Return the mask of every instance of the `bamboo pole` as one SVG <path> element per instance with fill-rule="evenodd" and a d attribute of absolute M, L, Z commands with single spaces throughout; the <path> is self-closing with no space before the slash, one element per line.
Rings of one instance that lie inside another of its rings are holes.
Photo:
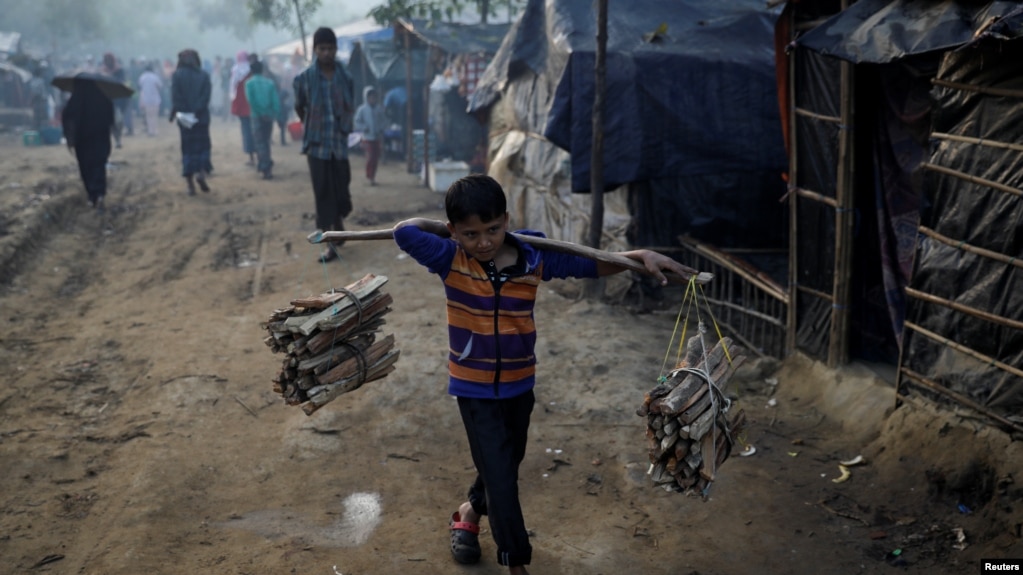
<path fill-rule="evenodd" d="M 970 356 L 985 364 L 995 366 L 1002 370 L 1017 376 L 1023 379 L 1023 370 L 1013 366 L 1004 363 L 995 358 L 988 356 L 950 339 L 909 321 L 904 322 L 905 327 L 919 333 L 932 340 L 945 345 L 955 350 Z M 991 393 L 992 397 L 998 390 L 998 385 Z"/>
<path fill-rule="evenodd" d="M 642 263 L 616 253 L 596 249 L 569 242 L 508 232 L 519 241 L 536 247 L 583 257 L 614 265 L 646 275 L 650 275 Z M 335 231 L 327 232 L 315 231 L 307 236 L 307 240 L 313 244 L 359 240 L 393 240 L 393 229 L 384 229 L 361 231 Z M 704 285 L 713 279 L 713 274 L 683 266 L 688 275 L 679 275 L 668 272 L 664 272 L 670 283 L 687 284 L 693 277 L 696 284 Z"/>
<path fill-rule="evenodd" d="M 973 144 L 994 148 L 1007 149 L 1017 151 L 1023 151 L 1023 145 L 1014 143 L 1009 143 L 986 139 L 936 132 L 931 132 L 931 138 L 942 140 Z"/>
<path fill-rule="evenodd" d="M 603 155 L 604 145 L 603 132 L 605 85 L 606 79 L 606 57 L 608 0 L 597 0 L 597 24 L 594 78 L 594 97 L 591 113 L 591 142 L 590 177 L 591 214 L 588 238 L 588 246 L 599 250 L 603 228 L 604 208 L 604 192 Z"/>
<path fill-rule="evenodd" d="M 411 33 L 403 26 L 401 29 L 403 35 L 406 79 L 405 77 L 406 95 L 406 106 L 405 145 L 407 174 L 413 172 L 414 168 L 413 124 L 414 120 L 412 83 L 413 76 L 412 61 L 411 38 L 410 40 Z"/>
<path fill-rule="evenodd" d="M 797 290 L 814 296 L 818 298 L 832 303 L 834 299 L 832 294 L 827 294 L 829 293 L 819 291 L 812 288 L 801 285 L 797 285 L 796 288 Z"/>
<path fill-rule="evenodd" d="M 855 176 L 855 135 L 852 129 L 855 116 L 853 95 L 855 82 L 853 64 L 843 61 L 841 65 L 841 124 L 843 128 L 840 132 L 836 198 L 839 205 L 835 217 L 835 239 L 834 250 L 836 262 L 833 279 L 833 289 L 834 299 L 832 309 L 827 362 L 830 368 L 848 363 L 848 345 L 851 262 L 853 254 L 852 238 L 854 221 Z"/>
<path fill-rule="evenodd" d="M 771 316 L 767 314 L 748 307 L 742 306 L 733 302 L 704 295 L 699 297 L 711 304 L 717 305 L 729 309 L 734 310 L 743 315 L 755 318 L 780 328 L 784 328 L 785 324 L 783 320 Z"/>
<path fill-rule="evenodd" d="M 594 249 L 600 249 L 605 214 L 604 179 L 604 117 L 606 74 L 606 52 L 607 38 L 608 0 L 597 0 L 594 82 L 594 92 L 591 115 L 590 194 L 590 217 L 587 244 Z M 604 282 L 598 281 L 587 284 L 587 293 L 592 298 L 598 297 L 604 290 Z"/>
<path fill-rule="evenodd" d="M 958 241 L 938 233 L 931 229 L 921 225 L 918 229 L 922 233 L 940 242 L 964 251 L 975 254 L 1023 269 L 1023 260 L 1005 255 L 988 249 L 978 247 Z"/>
<path fill-rule="evenodd" d="M 426 187 L 432 189 L 429 175 L 430 155 L 430 146 L 429 144 L 431 132 L 430 111 L 430 86 L 433 76 L 432 64 L 433 46 L 426 43 L 425 52 L 425 62 L 423 95 L 424 121 L 424 133 L 422 169 L 423 171 L 423 182 Z"/>
<path fill-rule="evenodd" d="M 935 172 L 954 177 L 973 183 L 990 187 L 1019 197 L 1023 197 L 1023 191 L 998 182 L 975 176 L 956 170 L 927 162 L 923 162 L 919 165 L 924 168 Z"/>
<path fill-rule="evenodd" d="M 905 288 L 905 293 L 910 296 L 927 302 L 936 304 L 981 319 L 1007 327 L 1023 330 L 1023 321 L 1014 320 L 961 304 L 908 287 Z"/>
<path fill-rule="evenodd" d="M 371 83 L 368 79 L 367 58 L 365 51 L 365 45 L 361 40 L 356 42 L 359 47 L 362 57 L 359 62 L 360 66 L 360 74 L 363 90 L 355 94 L 357 98 L 364 90 L 365 86 L 375 84 L 375 82 Z M 383 95 L 381 94 L 380 102 L 383 102 Z"/>
<path fill-rule="evenodd" d="M 736 328 L 724 321 L 718 321 L 718 326 L 722 328 L 722 330 L 728 332 L 733 338 L 739 342 L 748 350 L 756 354 L 760 357 L 765 357 L 765 354 L 761 351 L 750 341 L 741 334 Z"/>
<path fill-rule="evenodd" d="M 784 346 L 786 355 L 793 353 L 797 347 L 798 313 L 798 293 L 796 289 L 798 282 L 798 194 L 788 194 L 789 213 L 789 239 L 788 250 L 789 254 L 788 271 L 788 306 L 786 312 L 787 327 Z M 798 186 L 798 117 L 796 113 L 796 90 L 797 50 L 792 50 L 788 56 L 787 82 L 788 86 L 788 100 L 785 104 L 789 110 L 789 151 L 788 182 L 791 190 Z M 794 40 L 795 34 L 794 28 L 796 24 L 795 14 L 797 10 L 789 10 L 790 40 Z"/>
<path fill-rule="evenodd" d="M 799 196 L 826 204 L 834 208 L 838 208 L 839 206 L 836 199 L 818 192 L 796 187 L 792 190 Z"/>
<path fill-rule="evenodd" d="M 793 109 L 795 114 L 829 123 L 838 124 L 842 124 L 841 118 L 822 114 L 810 111 L 802 108 L 794 107 Z"/>
<path fill-rule="evenodd" d="M 750 283 L 777 300 L 788 303 L 788 296 L 784 288 L 764 273 L 757 270 L 751 270 L 740 261 L 736 260 L 734 257 L 715 248 L 685 236 L 680 236 L 679 241 L 687 248 L 714 261 L 719 265 L 740 276 Z"/>
<path fill-rule="evenodd" d="M 988 408 L 977 403 L 968 397 L 944 387 L 920 374 L 913 371 L 908 368 L 903 367 L 900 371 L 909 379 L 918 384 L 942 395 L 954 400 L 967 407 L 985 415 L 990 418 L 1014 429 L 1023 433 L 1023 426 L 996 413 Z"/>
<path fill-rule="evenodd" d="M 1001 97 L 1023 98 L 1023 90 L 1018 90 L 1002 88 L 996 88 L 971 84 L 955 82 L 935 78 L 931 80 L 934 85 L 951 88 L 962 91 L 966 91 Z"/>

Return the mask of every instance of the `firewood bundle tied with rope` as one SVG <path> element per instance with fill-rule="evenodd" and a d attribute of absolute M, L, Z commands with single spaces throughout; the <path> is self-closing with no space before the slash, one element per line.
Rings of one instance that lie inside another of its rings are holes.
<path fill-rule="evenodd" d="M 740 440 L 745 421 L 744 411 L 740 410 L 729 420 L 728 413 L 733 403 L 725 393 L 728 380 L 745 360 L 745 351 L 726 337 L 720 338 L 710 350 L 702 323 L 699 333 L 686 341 L 685 356 L 667 376 L 660 378 L 659 384 L 646 394 L 637 414 L 647 418 L 648 453 L 650 462 L 649 474 L 655 484 L 673 490 L 706 497 L 719 468 L 730 454 L 735 443 Z"/>
<path fill-rule="evenodd" d="M 387 281 L 387 277 L 369 274 L 349 286 L 316 296 L 292 300 L 289 307 L 275 310 L 263 326 L 270 334 L 263 340 L 273 352 L 286 354 L 279 373 L 273 380 L 273 390 L 282 396 L 288 405 L 300 405 L 308 416 L 328 402 L 369 382 L 387 376 L 393 369 L 400 352 L 394 348 L 394 338 L 391 334 L 378 341 L 377 337 L 393 299 L 380 289 Z"/>

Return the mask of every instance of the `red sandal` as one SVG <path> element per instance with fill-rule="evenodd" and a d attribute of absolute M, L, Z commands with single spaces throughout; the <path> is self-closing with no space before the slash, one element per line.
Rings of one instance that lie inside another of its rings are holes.
<path fill-rule="evenodd" d="M 461 521 L 460 513 L 456 511 L 452 515 L 449 525 L 451 533 L 451 551 L 456 562 L 463 564 L 474 564 L 479 562 L 481 555 L 481 549 L 478 538 L 480 529 L 478 524 Z"/>

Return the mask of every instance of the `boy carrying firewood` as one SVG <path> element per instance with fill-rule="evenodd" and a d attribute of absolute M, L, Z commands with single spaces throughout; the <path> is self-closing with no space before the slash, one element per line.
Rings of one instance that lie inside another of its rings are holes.
<path fill-rule="evenodd" d="M 454 182 L 445 194 L 446 223 L 417 217 L 396 224 L 392 232 L 398 246 L 443 281 L 446 296 L 449 343 L 449 394 L 456 396 L 477 476 L 468 493 L 468 498 L 451 517 L 449 525 L 452 553 L 457 563 L 470 564 L 480 561 L 479 520 L 486 514 L 496 546 L 498 563 L 509 567 L 511 575 L 526 574 L 531 558 L 531 548 L 521 509 L 518 490 L 518 471 L 525 454 L 530 417 L 534 403 L 536 330 L 532 314 L 539 283 L 555 278 L 595 278 L 626 270 L 619 265 L 532 246 L 508 233 L 509 218 L 504 192 L 499 183 L 486 175 L 471 175 Z M 635 250 L 617 254 L 641 263 L 647 272 L 666 285 L 665 271 L 685 276 L 692 272 L 673 259 L 649 250 Z M 543 237 L 538 231 L 521 230 L 519 234 Z"/>

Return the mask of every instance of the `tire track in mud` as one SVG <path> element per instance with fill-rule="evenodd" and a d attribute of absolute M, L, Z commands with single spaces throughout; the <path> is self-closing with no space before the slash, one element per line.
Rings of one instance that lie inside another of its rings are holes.
<path fill-rule="evenodd" d="M 209 228 L 204 231 L 202 235 L 185 244 L 176 244 L 174 250 L 169 250 L 166 265 L 153 277 L 149 281 L 145 281 L 139 286 L 144 288 L 160 282 L 169 283 L 182 277 L 185 270 L 193 259 L 197 251 L 207 245 L 216 230 Z"/>
<path fill-rule="evenodd" d="M 0 218 L 0 287 L 7 287 L 35 258 L 36 254 L 52 240 L 51 231 L 62 229 L 76 219 L 82 200 L 70 192 L 68 182 L 64 181 L 38 183 L 26 200 L 19 205 L 10 206 Z"/>
<path fill-rule="evenodd" d="M 44 550 L 53 537 L 69 536 L 77 530 L 94 505 L 108 497 L 100 479 L 121 446 L 147 438 L 149 421 L 135 419 L 135 415 L 117 413 L 144 370 L 145 361 L 126 356 L 119 340 L 85 330 L 63 333 L 59 331 L 66 315 L 87 316 L 99 297 L 109 295 L 92 287 L 105 285 L 107 271 L 98 254 L 124 255 L 128 239 L 147 216 L 149 195 L 136 193 L 153 183 L 131 169 L 114 168 L 118 173 L 109 179 L 106 211 L 101 213 L 89 208 L 76 173 L 68 170 L 56 179 L 46 179 L 28 187 L 24 199 L 5 202 L 0 230 L 0 288 L 7 326 L 0 338 L 0 362 L 8 367 L 9 381 L 0 403 L 0 452 L 9 476 L 33 487 L 31 498 L 10 493 L 0 498 L 0 533 L 15 533 Z M 12 556 L 7 566 L 31 567 L 40 557 Z"/>
<path fill-rule="evenodd" d="M 115 169 L 108 181 L 106 210 L 102 214 L 88 208 L 77 174 L 64 174 L 64 178 L 35 184 L 23 206 L 6 203 L 0 235 L 0 293 L 7 328 L 0 337 L 0 362 L 9 367 L 9 382 L 0 398 L 0 458 L 9 478 L 34 485 L 32 499 L 0 497 L 0 533 L 18 532 L 17 538 L 29 541 L 43 555 L 54 550 L 71 556 L 73 551 L 50 547 L 53 540 L 73 540 L 92 511 L 109 505 L 123 487 L 109 482 L 103 476 L 130 445 L 150 443 L 151 427 L 159 427 L 159 416 L 132 408 L 131 396 L 152 385 L 144 380 L 152 362 L 132 356 L 125 331 L 96 326 L 97 320 L 89 320 L 92 309 L 110 296 L 109 286 L 125 283 L 122 277 L 113 277 L 133 244 L 129 240 L 154 212 L 152 202 L 160 202 L 160 180 L 131 167 Z M 169 276 L 179 275 L 195 251 L 207 244 L 216 226 L 193 242 Z M 4 559 L 9 568 L 31 568 L 40 558 L 18 554 Z M 94 322 L 88 327 L 67 319 L 70 314 Z M 129 289 L 120 298 L 136 297 Z"/>

